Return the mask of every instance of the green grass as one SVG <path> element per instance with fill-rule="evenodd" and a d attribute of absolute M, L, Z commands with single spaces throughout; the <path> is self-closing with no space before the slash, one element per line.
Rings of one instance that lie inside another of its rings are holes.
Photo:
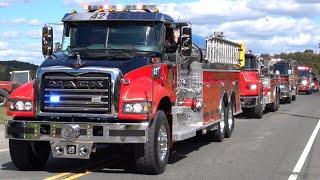
<path fill-rule="evenodd" d="M 6 109 L 1 107 L 0 110 L 0 124 L 4 124 L 2 123 L 6 122 L 4 121 L 8 119 L 8 115 L 7 117 L 6 113 L 4 109 Z"/>

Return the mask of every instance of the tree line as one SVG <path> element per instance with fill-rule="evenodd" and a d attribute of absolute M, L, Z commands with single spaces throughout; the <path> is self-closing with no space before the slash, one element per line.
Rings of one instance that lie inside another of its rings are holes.
<path fill-rule="evenodd" d="M 287 59 L 289 59 L 296 60 L 298 65 L 304 65 L 312 67 L 315 73 L 320 74 L 320 54 L 314 52 L 313 50 L 308 49 L 303 52 L 299 52 L 285 53 L 276 54 L 275 53 L 274 58 Z M 272 58 L 267 54 L 263 54 L 262 57 L 268 58 Z"/>
<path fill-rule="evenodd" d="M 36 74 L 36 72 L 38 68 L 38 66 L 30 63 L 17 61 L 0 61 L 0 80 L 3 81 L 10 81 L 10 72 L 15 71 L 29 70 L 31 71 L 31 75 L 32 79 L 34 79 Z"/>

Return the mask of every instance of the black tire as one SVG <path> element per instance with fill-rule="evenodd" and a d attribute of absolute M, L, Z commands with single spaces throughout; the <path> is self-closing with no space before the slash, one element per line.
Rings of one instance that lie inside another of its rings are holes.
<path fill-rule="evenodd" d="M 154 120 L 148 130 L 148 141 L 144 144 L 138 144 L 134 146 L 134 168 L 137 173 L 148 174 L 152 174 L 154 175 L 163 173 L 166 167 L 168 160 L 170 149 L 171 137 L 169 124 L 165 112 L 159 109 Z M 167 146 L 164 158 L 161 160 L 159 153 L 159 148 L 160 144 L 158 138 L 160 130 L 163 126 L 166 132 L 167 138 Z"/>
<path fill-rule="evenodd" d="M 225 125 L 225 138 L 230 138 L 234 129 L 234 106 L 233 102 L 231 102 L 228 107 L 228 114 L 227 121 Z"/>
<path fill-rule="evenodd" d="M 296 95 L 293 95 L 292 97 L 292 101 L 296 101 Z"/>
<path fill-rule="evenodd" d="M 222 114 L 223 112 L 222 117 L 223 118 L 220 123 L 219 121 L 218 125 L 218 129 L 215 130 L 211 132 L 209 132 L 208 136 L 211 136 L 213 140 L 217 142 L 221 142 L 223 141 L 225 136 L 225 132 L 226 128 L 225 127 L 228 120 L 228 108 L 226 108 L 224 103 L 223 101 L 221 106 L 222 108 Z M 222 127 L 223 123 L 221 122 L 224 122 L 224 127 Z"/>
<path fill-rule="evenodd" d="M 280 92 L 277 93 L 276 107 L 276 111 L 278 111 L 280 106 Z"/>
<path fill-rule="evenodd" d="M 291 104 L 292 102 L 292 97 L 288 97 L 287 99 L 286 97 L 286 103 Z"/>
<path fill-rule="evenodd" d="M 2 107 L 6 106 L 7 101 L 9 97 L 9 94 L 6 90 L 0 89 L 0 107 Z"/>
<path fill-rule="evenodd" d="M 9 143 L 10 154 L 13 164 L 20 170 L 26 171 L 33 170 L 40 170 L 44 168 L 48 159 L 50 151 L 51 151 L 50 144 L 49 142 L 35 142 L 29 141 L 15 140 L 11 140 L 10 138 Z"/>
<path fill-rule="evenodd" d="M 279 93 L 276 93 L 275 102 L 273 102 L 270 106 L 269 110 L 272 112 L 274 112 L 278 111 L 279 107 L 280 101 Z"/>

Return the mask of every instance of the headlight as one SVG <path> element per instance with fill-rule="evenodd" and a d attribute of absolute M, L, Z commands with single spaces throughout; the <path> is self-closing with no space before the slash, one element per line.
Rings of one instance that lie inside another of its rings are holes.
<path fill-rule="evenodd" d="M 32 109 L 32 103 L 30 102 L 26 102 L 24 105 L 24 109 L 27 111 L 31 111 Z"/>
<path fill-rule="evenodd" d="M 251 84 L 250 87 L 251 90 L 254 91 L 257 89 L 257 85 L 255 84 Z"/>
<path fill-rule="evenodd" d="M 23 111 L 24 109 L 24 102 L 20 101 L 17 101 L 15 104 L 15 108 L 20 111 Z"/>
<path fill-rule="evenodd" d="M 20 100 L 16 101 L 10 100 L 9 99 L 8 106 L 11 111 L 31 111 L 33 109 L 33 105 L 31 101 L 24 101 Z"/>
<path fill-rule="evenodd" d="M 311 86 L 315 86 L 315 83 L 311 83 Z"/>
<path fill-rule="evenodd" d="M 123 107 L 123 112 L 127 114 L 146 114 L 151 112 L 151 103 L 149 102 L 138 102 L 136 103 L 125 103 Z"/>
<path fill-rule="evenodd" d="M 302 80 L 301 84 L 302 82 L 302 85 L 307 85 L 307 80 Z"/>
<path fill-rule="evenodd" d="M 280 85 L 280 88 L 283 89 L 285 88 L 285 85 Z"/>

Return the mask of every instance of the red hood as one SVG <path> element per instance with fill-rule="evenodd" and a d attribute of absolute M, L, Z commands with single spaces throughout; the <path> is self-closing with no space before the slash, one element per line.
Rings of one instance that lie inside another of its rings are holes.
<path fill-rule="evenodd" d="M 280 76 L 280 82 L 281 84 L 289 82 L 289 76 Z"/>
<path fill-rule="evenodd" d="M 17 88 L 10 94 L 10 98 L 8 99 L 15 99 L 32 100 L 33 102 L 34 98 L 34 81 L 32 81 L 30 82 L 25 84 Z"/>
<path fill-rule="evenodd" d="M 241 70 L 240 77 L 240 81 L 241 95 L 244 96 L 253 96 L 258 95 L 261 90 L 262 85 L 258 70 Z M 257 89 L 256 91 L 252 91 L 247 87 L 251 85 L 251 84 L 255 84 L 257 85 Z"/>
<path fill-rule="evenodd" d="M 11 81 L 0 81 L 0 89 L 4 89 L 9 92 L 13 91 L 12 90 L 13 84 Z"/>

